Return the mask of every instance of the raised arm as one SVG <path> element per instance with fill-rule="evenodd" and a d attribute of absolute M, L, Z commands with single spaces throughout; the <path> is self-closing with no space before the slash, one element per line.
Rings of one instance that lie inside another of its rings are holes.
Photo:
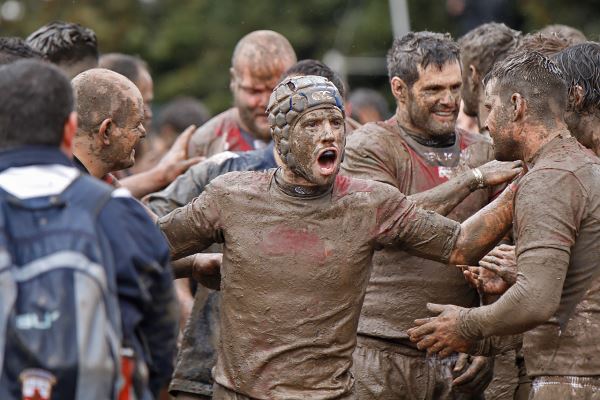
<path fill-rule="evenodd" d="M 469 195 L 476 190 L 493 187 L 510 181 L 519 175 L 522 171 L 522 161 L 504 162 L 493 160 L 477 168 L 468 171 L 444 183 L 426 191 L 410 195 L 409 198 L 415 202 L 421 208 L 434 211 L 439 214 L 446 215 L 449 213 Z"/>
<path fill-rule="evenodd" d="M 169 245 L 172 259 L 176 260 L 192 254 L 200 252 L 215 242 L 219 243 L 223 242 L 223 234 L 221 225 L 219 200 L 222 196 L 215 185 L 209 185 L 205 191 L 201 195 L 185 206 L 177 209 L 166 215 L 158 220 L 157 224 L 162 231 Z"/>
<path fill-rule="evenodd" d="M 461 224 L 461 230 L 449 260 L 452 265 L 474 265 L 497 244 L 508 231 L 511 226 L 513 219 L 513 203 L 516 184 L 510 184 L 502 193 L 498 198 Z"/>

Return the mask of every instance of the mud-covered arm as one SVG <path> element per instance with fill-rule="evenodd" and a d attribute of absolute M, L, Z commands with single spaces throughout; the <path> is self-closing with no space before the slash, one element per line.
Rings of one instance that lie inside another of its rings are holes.
<path fill-rule="evenodd" d="M 475 191 L 483 188 L 479 187 L 479 182 L 476 171 L 470 170 L 444 183 L 426 191 L 410 195 L 409 198 L 414 201 L 419 207 L 430 210 L 442 215 L 447 215 L 470 194 Z M 487 163 L 477 168 L 480 174 L 484 188 L 488 188 L 504 183 L 513 179 L 522 172 L 522 161 L 502 162 L 494 160 Z"/>
<path fill-rule="evenodd" d="M 516 184 L 511 184 L 492 202 L 461 224 L 461 231 L 453 250 L 449 262 L 454 265 L 474 265 L 498 243 L 505 235 L 511 226 L 513 219 L 513 208 L 514 192 L 516 189 Z"/>
<path fill-rule="evenodd" d="M 521 333 L 547 321 L 555 314 L 559 306 L 564 282 L 569 265 L 571 248 L 574 243 L 584 211 L 586 200 L 586 191 L 572 173 L 553 170 L 538 170 L 529 174 L 521 184 L 515 202 L 515 217 L 517 244 L 517 261 L 518 273 L 516 283 L 496 302 L 487 306 L 461 311 L 459 329 L 461 335 L 469 339 L 478 339 L 495 335 L 507 335 Z"/>
<path fill-rule="evenodd" d="M 509 351 L 519 349 L 522 345 L 523 337 L 521 333 L 516 335 L 500 336 L 494 336 L 480 340 L 476 343 L 471 354 L 480 356 L 491 357 L 505 353 Z"/>
<path fill-rule="evenodd" d="M 153 212 L 162 217 L 177 208 L 187 204 L 202 193 L 206 187 L 213 179 L 221 174 L 221 169 L 222 162 L 229 158 L 236 157 L 236 153 L 225 152 L 208 159 L 191 167 L 188 171 L 181 175 L 167 187 L 162 191 L 150 194 L 143 200 Z"/>
<path fill-rule="evenodd" d="M 215 242 L 223 243 L 223 234 L 219 200 L 223 197 L 222 191 L 215 185 L 211 183 L 201 195 L 185 206 L 178 208 L 158 220 L 157 224 L 163 233 L 168 243 L 172 258 L 176 260 L 189 255 L 200 252 Z"/>
<path fill-rule="evenodd" d="M 222 261 L 222 253 L 198 253 L 172 262 L 172 267 L 175 279 L 184 278 L 193 278 L 204 286 L 214 290 L 220 290 L 220 282 L 221 280 L 220 269 Z"/>

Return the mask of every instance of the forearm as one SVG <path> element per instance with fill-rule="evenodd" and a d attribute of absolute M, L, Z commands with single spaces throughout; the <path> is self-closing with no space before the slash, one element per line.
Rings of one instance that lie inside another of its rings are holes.
<path fill-rule="evenodd" d="M 474 175 L 472 171 L 468 171 L 444 183 L 426 191 L 407 196 L 420 207 L 424 209 L 433 211 L 444 216 L 448 214 L 470 194 L 477 189 L 477 183 Z"/>
<path fill-rule="evenodd" d="M 166 174 L 159 167 L 155 167 L 150 170 L 139 173 L 120 180 L 121 185 L 129 190 L 133 196 L 139 199 L 146 195 L 157 191 L 163 188 L 167 183 L 165 179 Z"/>
<path fill-rule="evenodd" d="M 516 335 L 504 336 L 494 336 L 480 340 L 477 344 L 475 348 L 471 353 L 472 355 L 489 357 L 493 357 L 521 347 L 523 337 L 520 333 Z"/>
<path fill-rule="evenodd" d="M 559 306 L 564 280 L 569 263 L 569 254 L 561 250 L 544 248 L 531 250 L 520 256 L 518 260 L 519 270 L 517 281 L 501 298 L 491 305 L 468 309 L 461 312 L 459 330 L 463 337 L 474 340 L 486 337 L 519 334 L 531 329 L 545 322 L 554 315 Z"/>
<path fill-rule="evenodd" d="M 174 278 L 175 279 L 187 278 L 191 278 L 193 272 L 194 262 L 196 254 L 189 256 L 185 257 L 172 262 L 171 265 Z"/>
<path fill-rule="evenodd" d="M 511 227 L 513 216 L 513 204 L 514 192 L 512 186 L 509 186 L 498 198 L 461 224 L 461 231 L 455 245 L 449 262 L 454 265 L 476 265 L 482 257 L 486 254 L 501 240 Z"/>

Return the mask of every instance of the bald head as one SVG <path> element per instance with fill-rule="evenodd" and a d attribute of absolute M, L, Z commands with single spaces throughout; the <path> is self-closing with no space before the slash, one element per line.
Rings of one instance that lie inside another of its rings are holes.
<path fill-rule="evenodd" d="M 78 134 L 92 134 L 96 132 L 102 122 L 106 119 L 110 119 L 118 126 L 125 126 L 128 120 L 132 118 L 136 112 L 143 110 L 143 103 L 141 95 L 137 87 L 128 79 L 122 75 L 106 69 L 96 68 L 84 72 L 78 75 L 72 80 L 72 84 L 76 98 L 77 107 L 76 111 L 79 117 L 79 127 Z"/>
<path fill-rule="evenodd" d="M 245 68 L 251 68 L 255 75 L 268 74 L 273 70 L 285 71 L 297 61 L 295 52 L 290 43 L 284 36 L 276 32 L 269 30 L 260 30 L 249 33 L 240 40 L 235 47 L 232 59 L 232 66 L 235 70 L 240 71 Z"/>

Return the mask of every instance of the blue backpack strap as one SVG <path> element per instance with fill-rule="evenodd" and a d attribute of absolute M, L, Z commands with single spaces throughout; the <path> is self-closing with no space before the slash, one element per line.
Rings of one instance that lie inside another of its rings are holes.
<path fill-rule="evenodd" d="M 63 192 L 49 200 L 58 204 L 66 204 L 68 198 L 71 203 L 79 205 L 91 211 L 93 216 L 97 217 L 112 196 L 114 188 L 107 184 L 97 179 L 87 175 L 82 174 L 77 177 Z"/>

